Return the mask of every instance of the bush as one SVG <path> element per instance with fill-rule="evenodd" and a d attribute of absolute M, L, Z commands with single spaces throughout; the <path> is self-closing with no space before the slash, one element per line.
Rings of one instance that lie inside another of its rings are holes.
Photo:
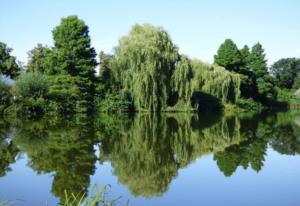
<path fill-rule="evenodd" d="M 263 108 L 262 107 L 261 103 L 255 101 L 251 98 L 247 99 L 244 99 L 242 98 L 238 100 L 237 104 L 239 108 L 250 111 L 259 111 Z"/>
<path fill-rule="evenodd" d="M 96 99 L 95 103 L 95 107 L 98 112 L 128 112 L 133 110 L 132 103 L 130 96 L 126 93 L 112 92 L 113 93 L 108 93 L 106 94 L 104 99 L 99 99 L 101 98 Z"/>
<path fill-rule="evenodd" d="M 50 84 L 46 76 L 36 72 L 27 72 L 29 73 L 24 73 L 20 75 L 15 84 L 15 88 L 16 96 L 19 98 L 32 98 L 37 99 L 37 98 L 46 96 L 47 93 L 49 88 Z"/>

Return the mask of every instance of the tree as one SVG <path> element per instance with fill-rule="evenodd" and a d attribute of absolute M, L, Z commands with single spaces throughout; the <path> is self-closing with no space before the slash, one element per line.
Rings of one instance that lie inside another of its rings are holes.
<path fill-rule="evenodd" d="M 127 36 L 123 37 L 119 42 L 119 46 L 116 48 L 115 57 L 112 62 L 112 70 L 117 81 L 119 81 L 123 90 L 128 90 L 132 96 L 136 110 L 159 111 L 167 106 L 167 102 L 168 96 L 171 90 L 170 87 L 170 80 L 175 68 L 175 63 L 178 58 L 178 49 L 172 42 L 170 37 L 167 32 L 160 28 L 157 28 L 147 24 L 145 25 L 135 25 Z"/>
<path fill-rule="evenodd" d="M 186 104 L 190 105 L 190 102 L 192 94 L 192 88 L 191 84 L 193 76 L 194 76 L 192 67 L 188 58 L 187 57 L 182 55 L 180 58 L 180 60 L 177 64 L 174 72 L 172 78 L 172 87 L 173 93 L 176 93 L 179 99 Z"/>
<path fill-rule="evenodd" d="M 52 50 L 46 46 L 44 46 L 41 44 L 37 44 L 37 46 L 33 49 L 28 52 L 29 60 L 27 66 L 27 71 L 38 72 L 49 74 L 51 74 L 51 69 L 52 71 L 51 64 L 51 56 Z"/>
<path fill-rule="evenodd" d="M 279 60 L 272 65 L 270 69 L 273 76 L 275 77 L 277 86 L 278 86 L 281 88 L 291 89 L 292 88 L 298 72 L 300 72 L 300 60 L 295 58 L 284 58 Z"/>
<path fill-rule="evenodd" d="M 92 109 L 93 104 L 93 100 L 95 76 L 95 67 L 97 66 L 95 49 L 91 45 L 91 39 L 90 39 L 88 26 L 81 20 L 76 16 L 70 16 L 61 20 L 61 24 L 53 30 L 53 36 L 55 48 L 54 49 L 55 54 L 54 59 L 55 62 L 53 64 L 59 75 L 60 74 L 68 74 L 75 77 L 78 77 L 77 85 L 80 89 L 80 96 L 77 102 L 79 106 L 77 112 L 86 112 Z"/>
<path fill-rule="evenodd" d="M 264 50 L 261 44 L 257 42 L 252 48 L 250 56 L 250 68 L 254 75 L 255 75 L 258 92 L 259 99 L 264 102 L 268 101 L 268 99 L 273 99 L 273 101 L 276 97 L 275 83 L 273 78 L 269 74 L 268 72 L 267 61 L 265 58 L 266 54 L 265 56 Z"/>
<path fill-rule="evenodd" d="M 224 67 L 228 70 L 237 72 L 241 69 L 240 68 L 242 62 L 241 59 L 241 55 L 235 43 L 230 39 L 226 39 L 225 41 L 219 48 L 216 55 L 214 57 L 214 63 Z"/>
<path fill-rule="evenodd" d="M 94 79 L 95 73 L 95 68 L 97 65 L 96 58 L 95 60 L 96 54 L 95 49 L 91 45 L 91 40 L 89 34 L 89 29 L 87 25 L 81 20 L 76 16 L 70 16 L 62 19 L 60 25 L 53 29 L 53 36 L 55 48 L 55 51 L 57 55 L 58 66 L 62 73 L 65 72 L 73 76 L 80 76 L 85 77 L 90 79 Z"/>
<path fill-rule="evenodd" d="M 105 83 L 109 81 L 111 77 L 111 74 L 110 63 L 113 57 L 112 55 L 107 54 L 102 51 L 99 54 L 100 64 L 99 62 L 100 68 L 99 75 L 101 79 L 101 81 L 105 82 Z"/>
<path fill-rule="evenodd" d="M 16 78 L 20 73 L 20 68 L 16 62 L 16 58 L 10 54 L 12 51 L 12 49 L 8 47 L 7 46 L 5 43 L 0 42 L 0 75 L 5 75 L 10 77 L 11 78 Z"/>
<path fill-rule="evenodd" d="M 246 45 L 240 50 L 241 58 L 241 73 L 244 73 L 249 70 L 250 58 L 250 53 L 251 55 L 249 47 Z"/>
<path fill-rule="evenodd" d="M 257 78 L 261 78 L 268 74 L 267 60 L 265 58 L 266 54 L 265 56 L 264 50 L 261 44 L 260 43 L 256 43 L 252 48 L 250 56 L 250 65 L 251 69 Z"/>

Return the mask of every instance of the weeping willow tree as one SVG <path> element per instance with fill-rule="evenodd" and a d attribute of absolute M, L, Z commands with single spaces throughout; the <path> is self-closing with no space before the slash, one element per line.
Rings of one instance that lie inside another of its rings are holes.
<path fill-rule="evenodd" d="M 175 63 L 178 58 L 178 49 L 172 42 L 170 37 L 166 31 L 161 28 L 154 27 L 147 24 L 145 25 L 135 25 L 127 36 L 120 39 L 119 44 L 115 51 L 115 57 L 112 62 L 112 71 L 115 77 L 120 83 L 123 90 L 129 91 L 132 96 L 136 111 L 137 110 L 159 111 L 167 106 L 167 101 L 170 91 L 170 80 L 175 67 Z"/>
<path fill-rule="evenodd" d="M 216 65 L 210 65 L 202 62 L 198 60 L 192 60 L 191 63 L 195 75 L 192 82 L 192 92 L 204 92 L 209 94 L 220 99 L 224 103 L 235 103 L 240 96 L 240 78 L 238 74 L 231 73 L 224 68 Z"/>
<path fill-rule="evenodd" d="M 172 85 L 172 93 L 169 99 L 169 105 L 174 106 L 172 105 L 178 104 L 182 104 L 188 107 L 190 106 L 191 96 L 192 98 L 192 89 L 191 84 L 193 76 L 193 71 L 191 66 L 190 61 L 186 56 L 182 55 L 176 65 L 174 72 L 172 76 L 171 87 Z"/>

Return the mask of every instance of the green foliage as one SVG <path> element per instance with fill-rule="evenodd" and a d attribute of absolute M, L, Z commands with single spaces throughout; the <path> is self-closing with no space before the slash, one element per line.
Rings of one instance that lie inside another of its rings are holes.
<path fill-rule="evenodd" d="M 5 108 L 11 103 L 11 100 L 12 96 L 9 91 L 9 88 L 1 78 L 0 76 L 0 113 L 2 113 Z"/>
<path fill-rule="evenodd" d="M 179 61 L 176 65 L 174 73 L 173 73 L 171 85 L 172 85 L 172 91 L 173 95 L 177 93 L 177 98 L 188 105 L 190 104 L 190 102 L 192 95 L 192 88 L 191 84 L 193 76 L 193 70 L 189 60 L 186 56 L 181 56 Z"/>
<path fill-rule="evenodd" d="M 16 58 L 10 54 L 12 51 L 12 49 L 8 47 L 7 46 L 7 45 L 1 42 L 0 43 L 0 75 L 4 75 L 8 76 L 12 78 L 16 78 L 20 73 L 20 68 L 16 62 Z"/>
<path fill-rule="evenodd" d="M 262 110 L 262 106 L 260 102 L 255 101 L 251 98 L 248 99 L 240 98 L 237 103 L 237 106 L 242 109 L 246 111 L 260 111 Z"/>
<path fill-rule="evenodd" d="M 281 59 L 276 62 L 271 66 L 270 70 L 273 76 L 275 77 L 276 81 L 276 85 L 281 88 L 291 89 L 292 88 L 298 89 L 299 88 L 297 84 L 298 84 L 295 80 L 297 77 L 297 73 L 299 73 L 300 71 L 300 60 L 295 58 L 284 58 L 286 59 Z M 293 86 L 295 81 L 295 86 Z"/>
<path fill-rule="evenodd" d="M 112 55 L 106 54 L 102 51 L 101 51 L 99 55 L 100 63 L 100 69 L 99 76 L 102 82 L 104 83 L 108 83 L 111 78 L 111 74 L 110 63 L 113 57 Z"/>
<path fill-rule="evenodd" d="M 241 64 L 241 54 L 236 45 L 231 39 L 226 39 L 225 41 L 219 48 L 216 55 L 214 57 L 214 63 L 224 67 L 228 70 L 238 72 Z"/>
<path fill-rule="evenodd" d="M 26 73 L 22 73 L 18 78 L 16 81 L 15 86 L 15 90 L 17 98 L 25 99 L 26 98 L 31 98 L 36 99 L 40 97 L 45 97 L 49 89 L 50 83 L 47 77 L 39 73 L 35 72 L 30 72 Z"/>
<path fill-rule="evenodd" d="M 53 36 L 55 48 L 54 49 L 57 56 L 57 65 L 62 72 L 66 72 L 73 76 L 80 76 L 89 78 L 94 79 L 95 69 L 97 63 L 95 59 L 96 55 L 94 48 L 91 47 L 91 39 L 90 39 L 88 26 L 81 20 L 76 16 L 69 16 L 62 19 L 60 25 L 54 28 L 53 32 Z"/>
<path fill-rule="evenodd" d="M 244 72 L 249 70 L 249 66 L 251 59 L 250 60 L 250 55 L 251 55 L 249 47 L 246 45 L 240 50 L 241 58 L 241 66 L 240 73 L 244 73 Z"/>
<path fill-rule="evenodd" d="M 167 102 L 168 96 L 171 90 L 170 85 L 170 78 L 175 68 L 175 63 L 178 58 L 178 50 L 171 40 L 170 36 L 163 29 L 154 27 L 149 25 L 135 25 L 127 36 L 121 38 L 115 52 L 115 57 L 112 62 L 112 71 L 117 81 L 121 83 L 122 89 L 130 92 L 132 96 L 136 110 L 159 111 L 167 106 Z"/>
<path fill-rule="evenodd" d="M 260 43 L 256 43 L 252 48 L 250 56 L 250 66 L 253 72 L 257 78 L 261 78 L 267 75 L 268 75 L 267 65 L 267 61 L 265 58 L 266 54 L 265 56 L 264 50 L 261 44 Z"/>
<path fill-rule="evenodd" d="M 34 72 L 38 72 L 46 74 L 51 74 L 52 72 L 52 60 L 51 58 L 53 54 L 53 51 L 49 48 L 41 44 L 37 44 L 37 46 L 33 49 L 28 52 L 29 60 L 27 66 L 27 71 Z"/>
<path fill-rule="evenodd" d="M 275 82 L 273 77 L 269 75 L 267 65 L 267 61 L 265 58 L 265 54 L 261 44 L 257 42 L 252 48 L 250 58 L 250 67 L 252 70 L 256 78 L 257 88 L 258 93 L 259 97 L 258 98 L 264 103 L 269 101 L 270 100 L 274 100 L 276 99 L 276 95 Z"/>
<path fill-rule="evenodd" d="M 110 92 L 105 95 L 104 99 L 97 99 L 95 102 L 95 107 L 97 108 L 98 112 L 128 112 L 133 110 L 132 105 L 132 101 L 130 96 L 128 93 Z"/>
<path fill-rule="evenodd" d="M 49 114 L 53 113 L 54 114 L 71 114 L 76 112 L 76 107 L 80 107 L 78 102 L 80 99 L 79 100 L 80 94 L 80 90 L 77 84 L 78 79 L 75 77 L 74 77 L 67 74 L 63 75 L 57 75 L 49 76 L 49 79 L 51 83 L 51 85 L 49 88 L 48 97 L 49 101 L 48 102 L 47 113 Z"/>
<path fill-rule="evenodd" d="M 91 110 L 93 105 L 93 97 L 95 88 L 94 84 L 95 80 L 95 68 L 97 64 L 95 57 L 96 57 L 96 53 L 93 47 L 91 47 L 91 39 L 90 39 L 88 26 L 81 20 L 79 20 L 77 16 L 71 16 L 62 19 L 60 25 L 53 29 L 54 49 L 54 59 L 53 59 L 56 70 L 58 74 L 68 74 L 72 76 L 77 77 L 76 84 L 80 90 L 79 97 L 80 101 L 76 102 L 78 103 L 77 112 L 86 112 Z"/>
<path fill-rule="evenodd" d="M 239 75 L 230 72 L 226 70 L 222 67 L 215 65 L 210 65 L 194 59 L 191 63 L 194 73 L 194 77 L 192 81 L 192 92 L 203 92 L 212 95 L 212 96 L 220 99 L 223 103 L 230 102 L 234 103 L 239 99 L 240 95 L 240 79 Z"/>

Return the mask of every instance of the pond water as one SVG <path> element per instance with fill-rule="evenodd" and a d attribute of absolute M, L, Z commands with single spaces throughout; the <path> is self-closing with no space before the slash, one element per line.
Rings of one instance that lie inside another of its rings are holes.
<path fill-rule="evenodd" d="M 107 184 L 111 185 L 106 198 L 120 198 L 117 203 L 123 206 L 129 199 L 129 205 L 153 206 L 200 205 L 257 205 L 281 205 L 296 206 L 300 204 L 300 111 L 289 112 L 265 113 L 257 115 L 228 116 L 215 114 L 167 114 L 157 115 L 141 114 L 133 116 L 121 115 L 103 115 L 96 117 L 84 117 L 65 120 L 53 119 L 43 119 L 38 121 L 0 120 L 0 200 L 15 200 L 15 205 L 27 205 L 31 206 L 54 205 L 65 200 L 65 191 L 76 194 L 83 192 L 89 193 L 96 185 L 102 186 Z"/>

